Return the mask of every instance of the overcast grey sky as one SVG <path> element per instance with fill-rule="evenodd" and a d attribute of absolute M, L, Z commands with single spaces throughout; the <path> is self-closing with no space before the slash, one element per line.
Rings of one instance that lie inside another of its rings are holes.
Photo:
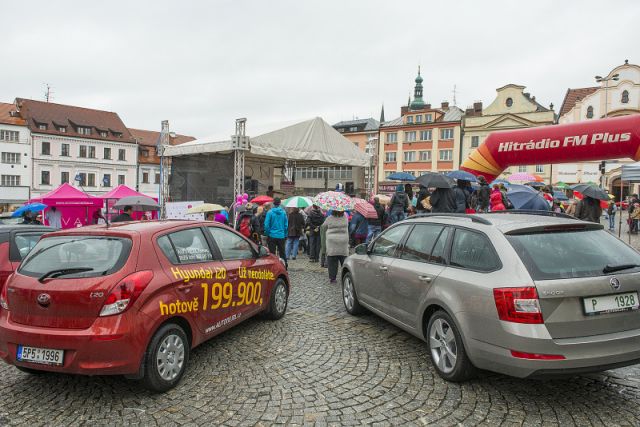
<path fill-rule="evenodd" d="M 477 100 L 490 104 L 497 88 L 509 83 L 522 84 L 543 106 L 553 102 L 557 112 L 567 88 L 593 86 L 595 74 L 605 74 L 625 60 L 640 64 L 640 0 L 560 1 L 415 1 L 289 0 L 143 1 L 2 1 L 2 20 L 0 101 L 12 102 L 15 97 L 43 99 L 45 81 L 54 86 L 53 102 L 117 111 L 128 127 L 159 129 L 161 119 L 169 119 L 173 131 L 199 137 L 232 134 L 236 117 L 246 117 L 249 136 L 271 125 L 319 116 L 331 123 L 356 117 L 378 117 L 383 101 L 387 120 L 397 117 L 413 88 L 417 66 L 421 63 L 426 102 L 452 101 L 452 86 L 457 85 L 457 105 L 463 108 Z"/>

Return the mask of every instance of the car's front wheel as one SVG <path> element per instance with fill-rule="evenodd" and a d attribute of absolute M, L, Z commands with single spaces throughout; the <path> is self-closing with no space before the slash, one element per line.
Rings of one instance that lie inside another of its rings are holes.
<path fill-rule="evenodd" d="M 361 305 L 359 304 L 353 280 L 350 272 L 346 272 L 342 279 L 342 286 L 343 300 L 345 308 L 349 314 L 354 315 L 361 314 L 363 310 Z"/>
<path fill-rule="evenodd" d="M 283 317 L 286 311 L 288 303 L 288 290 L 286 282 L 282 278 L 278 278 L 276 282 L 271 291 L 269 308 L 266 314 L 268 318 L 273 320 L 277 320 Z"/>
<path fill-rule="evenodd" d="M 449 314 L 442 310 L 438 310 L 430 317 L 427 328 L 427 338 L 429 346 L 431 359 L 438 374 L 445 380 L 457 382 L 464 381 L 474 376 L 475 369 L 468 357 L 458 329 Z"/>
<path fill-rule="evenodd" d="M 183 329 L 178 324 L 170 323 L 161 327 L 155 334 L 151 340 L 146 353 L 145 358 L 144 376 L 142 380 L 143 384 L 150 390 L 158 392 L 164 392 L 176 386 L 184 375 L 189 357 L 189 342 Z"/>

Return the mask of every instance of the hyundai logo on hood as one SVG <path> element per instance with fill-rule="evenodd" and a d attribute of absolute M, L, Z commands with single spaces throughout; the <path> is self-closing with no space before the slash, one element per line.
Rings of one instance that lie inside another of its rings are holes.
<path fill-rule="evenodd" d="M 41 293 L 37 298 L 37 302 L 40 306 L 44 307 L 48 307 L 50 305 L 51 299 L 50 295 L 46 293 Z"/>

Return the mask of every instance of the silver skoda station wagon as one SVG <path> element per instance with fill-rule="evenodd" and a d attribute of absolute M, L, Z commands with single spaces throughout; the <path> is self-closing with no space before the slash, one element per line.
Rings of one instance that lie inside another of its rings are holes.
<path fill-rule="evenodd" d="M 640 363 L 640 254 L 595 223 L 582 222 L 561 214 L 508 211 L 504 213 L 470 215 L 436 214 L 413 217 L 390 227 L 368 245 L 360 245 L 346 261 L 341 276 L 344 305 L 349 313 L 355 315 L 366 309 L 427 342 L 434 368 L 445 380 L 462 381 L 473 376 L 477 368 L 519 377 L 524 377 L 591 372 Z"/>

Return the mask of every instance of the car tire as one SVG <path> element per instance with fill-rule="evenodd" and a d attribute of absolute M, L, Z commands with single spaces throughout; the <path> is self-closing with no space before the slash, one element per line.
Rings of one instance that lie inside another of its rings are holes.
<path fill-rule="evenodd" d="M 190 349 L 190 345 L 187 336 L 182 328 L 178 324 L 170 323 L 162 326 L 154 335 L 150 342 L 145 355 L 142 383 L 148 389 L 155 392 L 164 392 L 176 386 L 180 381 L 185 372 L 189 357 Z"/>
<path fill-rule="evenodd" d="M 266 313 L 266 318 L 273 320 L 279 320 L 284 316 L 287 308 L 289 292 L 288 291 L 288 287 L 286 283 L 282 278 L 278 278 L 271 291 L 269 307 Z"/>
<path fill-rule="evenodd" d="M 426 330 L 426 337 L 429 348 L 430 356 L 434 367 L 439 376 L 447 381 L 458 382 L 466 381 L 474 376 L 476 372 L 475 368 L 468 357 L 461 336 L 455 323 L 449 314 L 442 310 L 437 310 L 430 318 Z"/>
<path fill-rule="evenodd" d="M 350 314 L 355 316 L 360 314 L 364 311 L 358 300 L 352 276 L 350 272 L 346 272 L 342 278 L 342 291 L 343 301 L 346 311 Z"/>
<path fill-rule="evenodd" d="M 22 366 L 18 366 L 16 365 L 15 367 L 22 372 L 33 375 L 42 375 L 48 373 L 48 371 L 46 371 L 35 369 L 30 368 Z"/>

